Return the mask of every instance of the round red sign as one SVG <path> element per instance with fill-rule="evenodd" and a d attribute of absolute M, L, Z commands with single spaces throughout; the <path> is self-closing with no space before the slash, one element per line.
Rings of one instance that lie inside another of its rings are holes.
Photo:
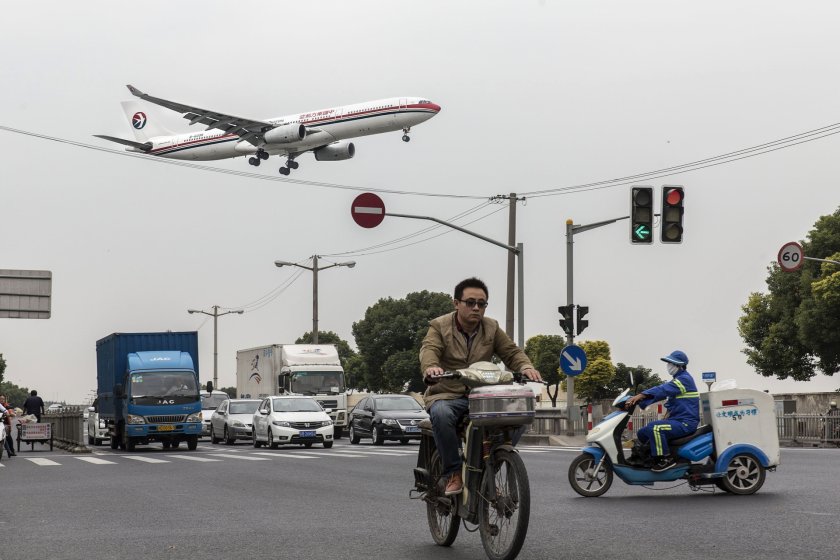
<path fill-rule="evenodd" d="M 371 193 L 363 193 L 355 198 L 351 206 L 351 214 L 355 222 L 360 226 L 366 228 L 372 228 L 378 226 L 383 220 L 385 216 L 385 209 L 384 204 L 381 198 L 375 194 Z"/>

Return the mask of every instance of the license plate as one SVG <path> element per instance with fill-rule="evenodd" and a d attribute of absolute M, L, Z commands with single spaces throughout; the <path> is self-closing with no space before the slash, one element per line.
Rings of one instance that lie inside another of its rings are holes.
<path fill-rule="evenodd" d="M 298 435 L 302 438 L 314 438 L 317 432 L 313 431 L 300 431 Z"/>
<path fill-rule="evenodd" d="M 159 426 L 158 427 L 158 431 L 172 431 L 176 430 L 174 425 L 161 425 Z"/>
<path fill-rule="evenodd" d="M 409 427 L 405 427 L 405 432 L 408 433 L 416 433 L 420 432 L 420 428 L 416 426 L 407 426 Z"/>

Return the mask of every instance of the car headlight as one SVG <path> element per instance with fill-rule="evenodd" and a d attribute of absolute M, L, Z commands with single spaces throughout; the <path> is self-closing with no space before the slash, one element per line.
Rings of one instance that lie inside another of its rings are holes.
<path fill-rule="evenodd" d="M 281 427 L 290 427 L 290 423 L 287 421 L 281 421 L 275 420 L 271 422 L 273 425 Z"/>
<path fill-rule="evenodd" d="M 233 420 L 231 423 L 232 426 L 237 427 L 242 427 L 245 425 L 239 420 Z"/>
<path fill-rule="evenodd" d="M 146 423 L 144 417 L 136 415 L 128 414 L 126 418 L 127 423 L 130 424 L 144 424 Z"/>
<path fill-rule="evenodd" d="M 382 423 L 388 425 L 397 425 L 397 421 L 393 419 L 386 418 L 382 420 Z"/>
<path fill-rule="evenodd" d="M 186 422 L 202 422 L 202 416 L 200 412 L 199 412 L 191 414 L 186 417 Z"/>
<path fill-rule="evenodd" d="M 332 425 L 334 423 L 330 420 L 325 420 L 327 421 L 322 421 L 321 426 L 324 427 Z"/>

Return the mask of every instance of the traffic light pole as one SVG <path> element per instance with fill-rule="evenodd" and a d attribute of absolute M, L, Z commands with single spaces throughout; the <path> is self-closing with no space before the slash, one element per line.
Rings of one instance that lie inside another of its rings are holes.
<path fill-rule="evenodd" d="M 567 273 L 567 306 L 574 306 L 573 269 L 574 258 L 573 258 L 574 234 L 583 232 L 608 225 L 624 219 L 629 219 L 630 215 L 587 225 L 574 225 L 573 220 L 569 219 L 566 222 L 566 245 L 567 253 L 566 257 Z M 567 436 L 573 436 L 574 433 L 572 425 L 572 421 L 578 421 L 580 416 L 574 406 L 574 377 L 566 376 L 567 388 L 567 413 L 569 420 L 567 427 Z M 574 343 L 575 323 L 573 318 L 567 332 L 567 344 L 570 345 Z"/>

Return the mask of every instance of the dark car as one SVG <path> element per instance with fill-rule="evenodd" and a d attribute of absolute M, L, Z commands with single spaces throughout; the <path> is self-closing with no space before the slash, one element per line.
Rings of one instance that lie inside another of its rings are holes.
<path fill-rule="evenodd" d="M 362 437 L 370 437 L 375 445 L 382 445 L 385 440 L 396 440 L 403 444 L 407 444 L 412 439 L 419 440 L 421 435 L 418 424 L 429 416 L 418 402 L 412 396 L 396 394 L 369 395 L 362 400 L 349 412 L 349 437 L 352 444 L 358 444 Z"/>

